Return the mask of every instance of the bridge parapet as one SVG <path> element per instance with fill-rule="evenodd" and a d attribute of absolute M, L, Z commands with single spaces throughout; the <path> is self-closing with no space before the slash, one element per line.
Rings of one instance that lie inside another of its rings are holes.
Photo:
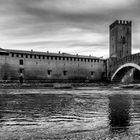
<path fill-rule="evenodd" d="M 118 60 L 114 61 L 111 65 L 111 68 L 112 66 L 110 73 L 111 71 L 111 76 L 117 69 L 118 68 L 122 65 L 126 63 L 131 63 L 140 64 L 140 53 L 135 53 L 137 54 L 130 55 Z"/>

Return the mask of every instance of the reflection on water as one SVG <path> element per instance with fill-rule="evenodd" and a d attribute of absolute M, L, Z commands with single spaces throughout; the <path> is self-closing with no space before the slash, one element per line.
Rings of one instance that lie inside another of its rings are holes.
<path fill-rule="evenodd" d="M 119 131 L 125 131 L 129 128 L 130 122 L 130 116 L 129 112 L 131 103 L 130 97 L 127 95 L 117 94 L 119 95 L 113 95 L 109 97 L 109 116 L 110 124 L 110 128 L 113 133 Z"/>
<path fill-rule="evenodd" d="M 139 139 L 140 131 L 140 98 L 139 91 L 127 91 L 108 89 L 95 89 L 63 90 L 65 91 L 57 90 L 36 90 L 35 93 L 31 90 L 9 91 L 0 91 L 0 128 L 1 126 L 0 135 L 0 139 L 4 140 L 19 139 L 27 140 L 34 139 L 32 140 L 52 139 L 50 140 L 59 139 L 73 139 L 77 140 L 96 139 L 111 139 L 116 136 L 119 139 L 125 139 L 129 138 L 134 139 Z M 123 134 L 127 131 L 127 135 Z"/>

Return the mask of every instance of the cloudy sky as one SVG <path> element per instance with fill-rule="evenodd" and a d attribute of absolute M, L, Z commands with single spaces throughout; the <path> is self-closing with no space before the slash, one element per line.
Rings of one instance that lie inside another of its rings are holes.
<path fill-rule="evenodd" d="M 0 47 L 7 49 L 15 49 L 30 50 L 32 49 L 37 51 L 64 52 L 75 54 L 90 55 L 101 57 L 101 56 L 108 57 L 109 41 L 109 31 L 108 26 L 117 19 L 121 19 L 132 20 L 133 24 L 133 53 L 140 51 L 140 13 L 140 0 L 0 0 Z"/>

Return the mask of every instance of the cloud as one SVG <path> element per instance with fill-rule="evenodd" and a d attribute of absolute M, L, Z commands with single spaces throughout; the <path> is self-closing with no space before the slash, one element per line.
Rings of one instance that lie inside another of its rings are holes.
<path fill-rule="evenodd" d="M 56 11 L 62 13 L 69 13 L 73 14 L 78 13 L 78 14 L 85 13 L 95 12 L 95 13 L 104 11 L 110 9 L 117 9 L 119 6 L 119 10 L 121 8 L 125 8 L 130 6 L 130 8 L 135 1 L 136 3 L 136 0 L 119 0 L 115 1 L 105 0 L 73 0 L 45 0 L 35 1 L 33 5 L 33 0 L 29 0 L 31 1 L 27 4 L 31 7 L 34 6 L 34 7 L 46 10 L 53 11 L 53 12 Z"/>
<path fill-rule="evenodd" d="M 109 41 L 109 32 L 108 27 L 114 20 L 119 19 L 124 19 L 133 20 L 133 43 L 135 50 L 140 43 L 139 38 L 140 34 L 139 25 L 140 20 L 139 15 L 140 10 L 139 8 L 140 4 L 140 0 L 119 0 L 115 1 L 107 0 L 46 0 L 0 0 L 0 37 L 0 43 L 3 48 L 24 49 L 32 49 L 45 51 L 46 50 L 59 51 L 60 49 L 65 52 L 86 54 L 98 52 L 95 55 L 100 56 L 101 54 L 108 55 Z"/>

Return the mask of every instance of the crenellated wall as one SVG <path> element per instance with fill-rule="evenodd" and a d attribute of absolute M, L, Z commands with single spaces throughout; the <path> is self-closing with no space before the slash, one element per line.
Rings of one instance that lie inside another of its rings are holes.
<path fill-rule="evenodd" d="M 93 81 L 102 80 L 102 77 L 105 75 L 106 71 L 106 61 L 102 59 L 96 58 L 98 57 L 85 56 L 73 55 L 65 54 L 61 54 L 41 53 L 36 52 L 24 51 L 6 50 L 6 54 L 0 54 L 0 80 L 7 80 L 11 81 L 18 80 L 21 73 L 23 74 L 24 80 L 25 81 L 61 81 L 65 80 L 69 81 L 80 80 L 89 80 Z"/>

